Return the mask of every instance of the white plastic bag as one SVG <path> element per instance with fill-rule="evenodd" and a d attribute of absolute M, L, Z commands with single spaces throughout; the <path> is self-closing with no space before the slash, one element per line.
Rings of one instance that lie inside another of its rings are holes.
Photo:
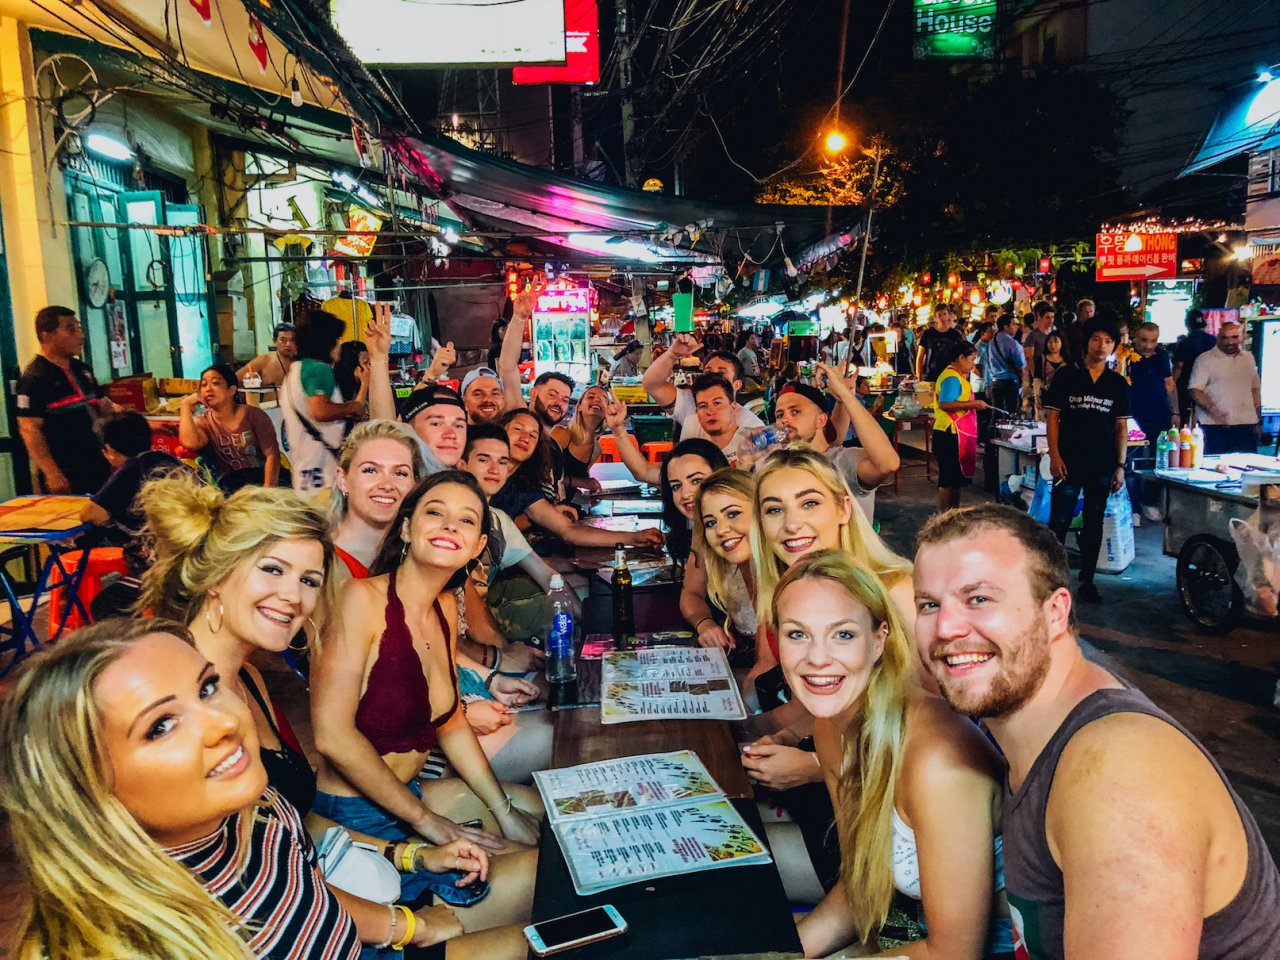
<path fill-rule="evenodd" d="M 1253 613 L 1274 618 L 1280 615 L 1280 521 L 1270 516 L 1277 511 L 1259 510 L 1246 520 L 1234 519 L 1230 520 L 1230 531 L 1240 559 L 1235 578 L 1244 596 L 1246 607 Z"/>

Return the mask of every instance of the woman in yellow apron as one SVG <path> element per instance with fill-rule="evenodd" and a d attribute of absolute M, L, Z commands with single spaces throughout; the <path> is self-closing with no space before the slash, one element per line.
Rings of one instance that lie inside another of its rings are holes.
<path fill-rule="evenodd" d="M 988 408 L 986 402 L 974 397 L 969 378 L 976 365 L 977 347 L 966 340 L 955 344 L 951 361 L 938 377 L 935 386 L 936 405 L 933 438 L 933 451 L 938 464 L 939 510 L 943 512 L 960 505 L 961 490 L 970 484 L 976 462 L 977 434 L 977 411 Z"/>

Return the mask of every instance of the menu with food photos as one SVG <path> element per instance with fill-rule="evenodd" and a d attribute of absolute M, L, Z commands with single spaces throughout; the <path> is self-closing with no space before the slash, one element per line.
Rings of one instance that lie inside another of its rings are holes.
<path fill-rule="evenodd" d="M 608 652 L 601 659 L 601 723 L 612 724 L 652 719 L 746 719 L 746 710 L 724 651 L 719 648 L 689 647 L 669 647 L 643 650 Z"/>
<path fill-rule="evenodd" d="M 723 793 L 694 752 L 676 752 L 635 756 L 534 773 L 534 780 L 542 796 L 552 830 L 558 840 L 578 895 L 588 895 L 643 880 L 733 866 L 771 862 L 770 854 Z"/>

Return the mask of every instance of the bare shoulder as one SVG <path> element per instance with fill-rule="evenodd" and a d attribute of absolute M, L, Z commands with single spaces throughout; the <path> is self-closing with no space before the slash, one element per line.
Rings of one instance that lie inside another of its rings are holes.
<path fill-rule="evenodd" d="M 926 691 L 918 691 L 909 699 L 907 717 L 907 734 L 904 755 L 904 774 L 929 778 L 958 771 L 969 770 L 998 782 L 1003 776 L 1003 762 L 994 747 L 976 724 L 955 712 L 939 697 Z"/>

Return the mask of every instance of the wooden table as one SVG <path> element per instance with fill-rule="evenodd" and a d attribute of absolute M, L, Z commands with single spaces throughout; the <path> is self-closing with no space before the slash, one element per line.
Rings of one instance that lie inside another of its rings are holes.
<path fill-rule="evenodd" d="M 886 412 L 881 414 L 881 419 L 892 425 L 891 441 L 896 452 L 900 453 L 900 430 L 910 429 L 913 424 L 923 427 L 924 437 L 924 471 L 927 479 L 932 480 L 932 435 L 934 416 L 932 412 L 922 413 L 914 417 L 899 418 L 891 413 Z M 893 491 L 898 494 L 900 473 L 905 469 L 900 457 L 899 469 L 893 473 Z"/>
<path fill-rule="evenodd" d="M 532 917 L 537 922 L 603 904 L 613 904 L 630 925 L 627 934 L 563 954 L 573 960 L 659 960 L 721 954 L 776 952 L 785 956 L 801 957 L 799 939 L 776 865 L 768 864 L 697 873 L 636 883 L 584 898 L 575 893 L 565 860 L 551 831 L 543 825 Z M 652 721 L 602 726 L 598 706 L 557 711 L 552 768 L 686 747 L 694 750 L 758 836 L 766 838 L 728 723 L 721 721 Z M 636 626 L 639 632 L 683 628 L 678 609 L 678 587 L 673 585 L 657 592 L 635 595 Z M 611 632 L 611 602 L 607 596 L 589 598 L 584 605 L 584 633 Z M 580 670 L 599 669 L 598 662 L 580 665 Z"/>

